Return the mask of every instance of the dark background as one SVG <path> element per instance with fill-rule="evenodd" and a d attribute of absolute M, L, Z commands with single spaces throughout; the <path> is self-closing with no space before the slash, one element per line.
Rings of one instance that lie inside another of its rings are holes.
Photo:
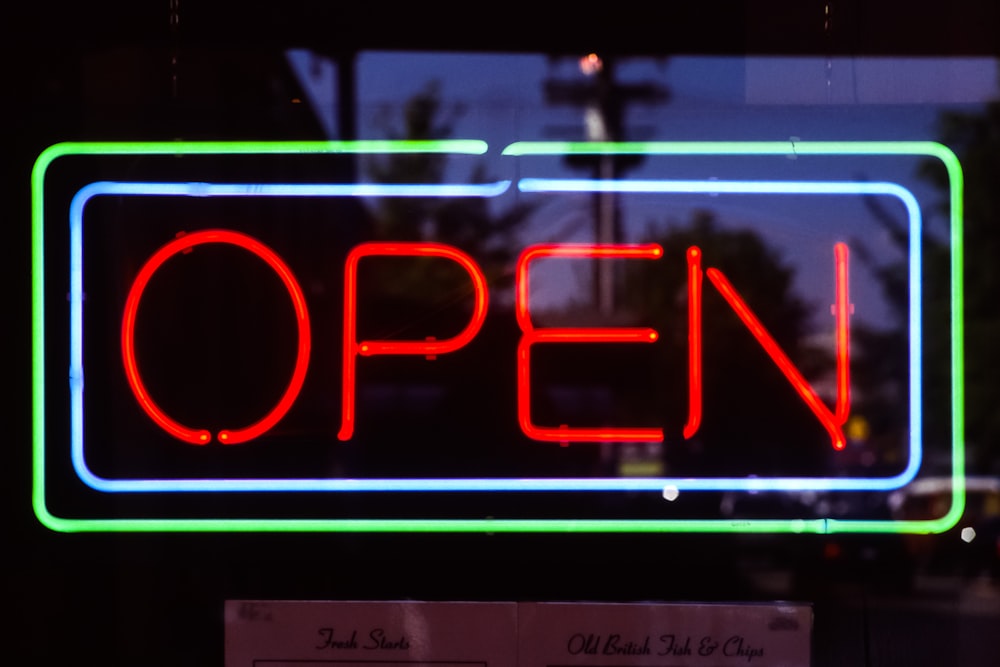
<path fill-rule="evenodd" d="M 0 22 L 4 68 L 1 87 L 8 132 L 3 149 L 4 267 L 8 308 L 2 324 L 8 344 L 3 366 L 8 388 L 3 421 L 14 426 L 4 441 L 9 453 L 4 466 L 4 597 L 7 625 L 4 660 L 28 664 L 222 665 L 222 601 L 243 598 L 304 599 L 606 600 L 616 601 L 767 600 L 773 596 L 753 581 L 755 556 L 789 546 L 789 538 L 670 535 L 423 535 L 55 534 L 40 526 L 30 508 L 30 168 L 40 149 L 60 140 L 118 139 L 132 131 L 120 120 L 142 112 L 146 139 L 166 138 L 179 128 L 225 140 L 249 128 L 261 139 L 283 138 L 281 128 L 255 128 L 252 100 L 241 100 L 242 115 L 226 119 L 199 117 L 198 108 L 167 109 L 157 102 L 167 92 L 152 86 L 144 107 L 124 110 L 98 104 L 84 95 L 84 64 L 104 51 L 139 46 L 151 51 L 230 50 L 242 53 L 304 45 L 348 61 L 360 49 L 433 49 L 640 54 L 795 54 L 1000 55 L 1000 7 L 987 1 L 937 3 L 787 0 L 779 2 L 554 3 L 542 14 L 535 3 L 449 3 L 220 2 L 158 0 L 154 2 L 13 3 L 4 7 Z M 989 641 L 998 617 L 968 613 L 952 597 L 932 601 L 934 610 L 912 598 L 877 604 L 874 597 L 896 567 L 891 560 L 858 564 L 843 572 L 817 570 L 796 598 L 815 603 L 814 664 L 995 664 Z M 791 547 L 808 552 L 827 545 L 821 536 L 801 536 Z M 164 60 L 148 63 L 150 80 L 158 80 Z M 881 545 L 874 537 L 857 539 L 873 549 Z M 834 23 L 825 23 L 827 5 Z"/>

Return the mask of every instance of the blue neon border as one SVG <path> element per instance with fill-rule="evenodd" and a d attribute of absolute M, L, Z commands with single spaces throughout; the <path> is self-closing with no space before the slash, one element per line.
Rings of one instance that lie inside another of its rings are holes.
<path fill-rule="evenodd" d="M 118 195 L 211 197 L 292 196 L 327 197 L 389 196 L 494 197 L 509 189 L 509 181 L 472 185 L 284 184 L 156 183 L 100 181 L 86 185 L 75 194 L 70 206 L 70 326 L 71 458 L 76 473 L 85 484 L 100 492 L 148 492 L 293 491 L 297 492 L 486 491 L 662 491 L 667 488 L 688 491 L 888 491 L 908 484 L 916 476 L 922 461 L 921 363 L 921 266 L 920 233 L 922 224 L 919 203 L 910 191 L 895 183 L 748 181 L 698 181 L 554 179 L 523 179 L 517 183 L 521 192 L 579 192 L 749 194 L 862 194 L 896 196 L 908 210 L 910 236 L 909 253 L 910 307 L 910 436 L 908 465 L 901 474 L 882 478 L 807 477 L 673 478 L 523 478 L 327 479 L 107 479 L 94 474 L 86 464 L 83 437 L 82 277 L 83 265 L 82 230 L 85 205 L 98 195 Z"/>

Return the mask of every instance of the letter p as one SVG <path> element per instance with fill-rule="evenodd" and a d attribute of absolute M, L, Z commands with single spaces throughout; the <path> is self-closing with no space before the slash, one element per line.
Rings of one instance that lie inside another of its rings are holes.
<path fill-rule="evenodd" d="M 434 243 L 371 242 L 359 245 L 349 253 L 345 266 L 343 336 L 342 401 L 342 416 L 338 439 L 345 441 L 353 437 L 355 413 L 356 356 L 393 355 L 407 355 L 430 356 L 452 352 L 466 345 L 479 331 L 484 321 L 488 305 L 488 292 L 485 276 L 476 262 L 464 252 L 450 245 Z M 371 340 L 357 341 L 357 285 L 358 265 L 361 259 L 370 256 L 383 256 L 438 257 L 457 262 L 469 275 L 473 283 L 474 303 L 471 319 L 463 330 L 453 337 L 441 340 Z"/>

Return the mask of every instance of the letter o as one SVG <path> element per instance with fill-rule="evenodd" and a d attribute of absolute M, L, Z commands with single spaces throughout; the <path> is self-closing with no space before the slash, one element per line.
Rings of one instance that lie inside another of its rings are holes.
<path fill-rule="evenodd" d="M 567 646 L 568 653 L 572 655 L 578 655 L 585 649 L 586 643 L 586 637 L 582 634 L 577 633 L 570 637 Z"/>
<path fill-rule="evenodd" d="M 152 399 L 141 378 L 135 353 L 134 334 L 138 309 L 145 289 L 153 275 L 165 262 L 176 254 L 202 244 L 223 243 L 237 246 L 250 252 L 266 262 L 281 279 L 293 303 L 298 327 L 298 349 L 291 380 L 277 404 L 261 419 L 246 427 L 218 432 L 217 439 L 224 444 L 236 444 L 246 442 L 262 435 L 282 419 L 296 399 L 304 381 L 311 347 L 311 338 L 308 312 L 302 290 L 289 268 L 275 252 L 253 237 L 232 230 L 208 229 L 181 235 L 155 252 L 140 270 L 128 294 L 122 324 L 121 342 L 123 362 L 129 385 L 140 406 L 155 423 L 172 436 L 189 444 L 204 445 L 212 439 L 209 430 L 190 428 L 170 418 Z"/>

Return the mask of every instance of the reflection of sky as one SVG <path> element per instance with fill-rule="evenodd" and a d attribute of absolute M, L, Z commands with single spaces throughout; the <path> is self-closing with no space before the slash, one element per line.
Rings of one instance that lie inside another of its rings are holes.
<path fill-rule="evenodd" d="M 937 140 L 936 117 L 946 108 L 972 109 L 997 96 L 997 62 L 987 58 L 718 58 L 677 56 L 664 59 L 630 59 L 617 63 L 617 79 L 624 83 L 654 83 L 669 90 L 669 101 L 656 105 L 635 104 L 625 111 L 625 140 L 680 141 L 872 141 Z M 559 158 L 523 160 L 500 159 L 499 152 L 512 141 L 583 140 L 583 110 L 568 106 L 545 106 L 543 80 L 585 81 L 573 59 L 550 60 L 540 55 L 370 52 L 358 58 L 358 138 L 382 138 L 385 130 L 375 122 L 390 111 L 398 121 L 402 104 L 433 80 L 439 81 L 443 106 L 462 105 L 451 137 L 483 139 L 489 143 L 488 166 L 491 177 L 513 179 L 526 176 L 588 177 L 586 173 L 566 169 Z M 628 241 L 651 220 L 685 223 L 693 210 L 710 203 L 722 223 L 765 230 L 769 241 L 796 267 L 800 290 L 810 302 L 827 301 L 833 237 L 859 238 L 889 261 L 903 256 L 888 246 L 860 199 L 821 205 L 809 198 L 699 198 L 674 195 L 670 198 L 623 197 L 620 201 Z M 625 176 L 632 178 L 729 178 L 890 181 L 902 184 L 916 195 L 924 210 L 925 224 L 940 233 L 946 222 L 933 209 L 943 195 L 913 175 L 917 159 L 852 158 L 743 161 L 718 158 L 649 159 Z M 524 241 L 587 240 L 589 200 L 580 196 L 574 201 L 554 202 L 541 210 L 545 225 L 527 230 Z M 314 106 L 333 112 L 331 70 L 301 55 L 292 58 Z M 870 275 L 855 262 L 851 289 L 860 317 L 867 312 L 874 323 L 882 318 L 885 307 Z M 568 293 L 584 293 L 568 269 L 560 279 Z M 467 173 L 451 176 L 462 181 Z"/>

